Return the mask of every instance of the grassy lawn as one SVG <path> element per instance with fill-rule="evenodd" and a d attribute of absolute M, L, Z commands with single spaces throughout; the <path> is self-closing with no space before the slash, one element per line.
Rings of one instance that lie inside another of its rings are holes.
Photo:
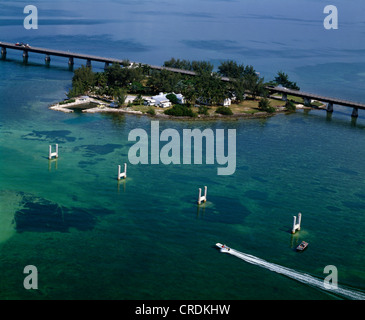
<path fill-rule="evenodd" d="M 319 107 L 323 106 L 323 103 L 322 103 L 318 101 L 315 101 L 310 104 L 313 106 Z"/>
<path fill-rule="evenodd" d="M 298 104 L 304 104 L 304 100 L 303 98 L 290 95 L 287 95 L 287 99 L 290 100 L 291 100 Z M 312 106 L 319 107 L 323 105 L 323 103 L 319 101 L 313 101 L 311 104 Z M 272 95 L 281 99 L 282 95 L 277 93 Z"/>
<path fill-rule="evenodd" d="M 233 113 L 237 114 L 238 113 L 245 113 L 252 114 L 263 111 L 258 108 L 258 105 L 260 100 L 259 99 L 255 100 L 249 100 L 249 99 L 244 101 L 237 104 L 232 104 L 230 107 L 233 112 Z M 281 101 L 273 99 L 269 99 L 271 106 L 276 107 L 280 107 L 285 105 L 285 101 Z"/>
<path fill-rule="evenodd" d="M 257 100 L 248 99 L 241 102 L 237 104 L 233 104 L 229 107 L 235 115 L 236 114 L 252 114 L 260 112 L 264 112 L 258 108 L 259 98 L 255 99 Z M 285 101 L 280 101 L 273 99 L 269 99 L 271 106 L 276 107 L 284 106 L 285 105 Z M 208 109 L 209 115 L 214 115 L 216 110 L 219 107 L 215 106 L 208 107 Z M 194 112 L 198 112 L 198 108 L 194 107 L 193 110 Z"/>
<path fill-rule="evenodd" d="M 156 113 L 163 113 L 163 111 L 168 109 L 169 108 L 164 108 L 154 107 L 142 105 L 134 105 L 130 108 L 135 111 L 139 111 L 143 113 L 147 113 L 147 111 L 151 108 L 153 108 L 154 109 Z"/>
<path fill-rule="evenodd" d="M 258 108 L 258 103 L 259 105 L 260 98 L 255 99 L 257 100 L 248 99 L 241 102 L 237 104 L 231 104 L 230 108 L 234 114 L 254 114 L 260 112 L 264 112 Z M 139 111 L 143 113 L 147 113 L 147 112 L 151 107 L 142 105 L 134 105 L 130 108 L 135 111 Z M 273 99 L 269 99 L 271 106 L 276 107 L 280 107 L 284 106 L 286 102 L 284 101 Z M 208 111 L 209 115 L 216 115 L 216 110 L 219 106 L 209 106 Z M 171 108 L 164 108 L 152 107 L 156 113 L 156 114 L 161 113 Z M 198 113 L 200 107 L 192 107 L 193 112 Z"/>
<path fill-rule="evenodd" d="M 302 104 L 304 103 L 304 99 L 303 98 L 290 95 L 287 95 L 287 99 L 290 100 L 291 100 L 297 103 Z M 281 96 L 283 95 L 276 93 L 272 95 L 279 98 L 283 97 Z"/>

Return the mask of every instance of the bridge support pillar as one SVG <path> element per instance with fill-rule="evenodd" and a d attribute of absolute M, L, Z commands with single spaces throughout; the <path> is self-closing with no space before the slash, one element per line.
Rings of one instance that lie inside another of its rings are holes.
<path fill-rule="evenodd" d="M 2 47 L 1 50 L 1 57 L 2 59 L 6 59 L 6 57 L 7 51 L 5 47 Z"/>
<path fill-rule="evenodd" d="M 50 64 L 51 58 L 50 59 L 50 55 L 47 54 L 45 58 L 45 62 L 47 65 Z"/>
<path fill-rule="evenodd" d="M 303 98 L 304 102 L 304 105 L 307 106 L 311 106 L 311 100 L 309 98 L 305 97 Z"/>
<path fill-rule="evenodd" d="M 333 103 L 328 103 L 327 108 L 326 110 L 328 110 L 326 111 L 332 113 L 333 111 Z"/>
<path fill-rule="evenodd" d="M 109 66 L 109 62 L 105 62 L 104 69 L 105 71 Z"/>
<path fill-rule="evenodd" d="M 351 117 L 356 118 L 358 117 L 358 108 L 354 107 L 356 108 L 353 108 L 353 111 Z"/>
<path fill-rule="evenodd" d="M 288 94 L 284 93 L 282 95 L 282 101 L 287 101 L 287 95 Z"/>
<path fill-rule="evenodd" d="M 124 170 L 125 171 L 121 172 L 121 167 L 119 164 L 118 169 L 118 180 L 119 180 L 123 179 L 121 178 L 126 179 L 127 175 L 127 165 L 125 162 L 124 166 Z"/>
<path fill-rule="evenodd" d="M 69 61 L 68 62 L 69 66 L 75 65 L 74 64 L 74 58 L 73 57 L 69 57 Z"/>
<path fill-rule="evenodd" d="M 204 189 L 204 196 L 201 195 L 202 191 L 201 193 L 202 189 L 200 187 L 199 189 L 199 193 L 198 202 L 199 206 L 203 201 L 204 204 L 207 200 L 207 186 L 205 186 Z"/>
<path fill-rule="evenodd" d="M 91 61 L 92 60 L 88 59 L 87 58 L 86 67 L 91 67 Z"/>
<path fill-rule="evenodd" d="M 300 231 L 301 227 L 301 219 L 302 215 L 300 212 L 298 215 L 298 223 L 296 223 L 297 219 L 297 218 L 295 215 L 294 218 L 292 232 L 290 233 L 294 234 L 297 230 Z"/>
<path fill-rule="evenodd" d="M 26 50 L 24 50 L 23 53 L 22 57 L 23 55 L 23 62 L 26 63 L 28 62 L 28 56 L 29 58 L 28 51 Z"/>

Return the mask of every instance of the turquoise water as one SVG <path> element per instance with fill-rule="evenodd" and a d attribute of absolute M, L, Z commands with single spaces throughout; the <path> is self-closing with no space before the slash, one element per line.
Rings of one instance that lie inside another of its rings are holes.
<path fill-rule="evenodd" d="M 337 106 L 331 117 L 323 111 L 298 112 L 290 115 L 279 115 L 266 119 L 208 122 L 192 122 L 160 121 L 160 130 L 170 127 L 179 131 L 188 128 L 237 129 L 237 170 L 233 176 L 217 176 L 217 165 L 128 165 L 128 179 L 117 183 L 117 165 L 128 162 L 128 151 L 134 142 L 128 142 L 128 133 L 137 127 L 150 131 L 150 118 L 130 115 L 66 114 L 48 110 L 49 104 L 64 98 L 73 78 L 63 59 L 53 59 L 48 69 L 39 56 L 30 57 L 29 65 L 22 65 L 19 54 L 8 51 L 8 61 L 0 61 L 0 272 L 0 299 L 335 299 L 342 298 L 219 252 L 213 248 L 216 241 L 276 264 L 324 279 L 324 266 L 335 265 L 339 271 L 339 283 L 354 290 L 365 290 L 364 251 L 365 201 L 363 160 L 365 156 L 365 116 L 362 111 L 356 121 L 350 119 L 351 110 Z M 243 4 L 215 1 L 199 1 L 190 7 L 180 2 L 168 5 L 158 13 L 154 1 L 143 7 L 116 1 L 109 1 L 99 16 L 101 2 L 95 2 L 95 7 L 72 11 L 67 0 L 55 4 L 42 0 L 37 4 L 46 12 L 45 27 L 28 33 L 16 22 L 24 16 L 18 9 L 24 7 L 21 1 L 16 5 L 2 4 L 1 37 L 3 41 L 27 41 L 33 44 L 109 56 L 121 56 L 134 60 L 160 64 L 171 57 L 208 59 L 212 62 L 231 57 L 245 63 L 251 63 L 268 76 L 283 68 L 306 90 L 364 102 L 365 64 L 361 53 L 363 42 L 346 37 L 351 31 L 363 37 L 363 19 L 348 8 L 343 12 L 344 26 L 338 33 L 339 40 L 335 43 L 321 34 L 309 35 L 321 20 L 321 7 L 305 0 L 307 16 L 288 18 L 303 6 L 297 2 L 284 12 L 248 1 Z M 242 17 L 263 41 L 260 45 L 248 36 L 247 40 L 224 38 L 223 20 L 213 20 L 222 8 L 232 16 L 231 24 L 239 25 Z M 278 31 L 291 25 L 298 29 L 288 32 L 288 43 L 284 45 L 259 28 L 262 23 L 275 25 Z M 23 286 L 25 265 L 36 265 L 39 273 L 39 290 L 27 291 Z M 293 214 L 303 213 L 302 230 L 293 237 L 290 233 Z M 208 202 L 199 208 L 195 204 L 198 190 L 208 185 Z M 48 161 L 48 145 L 59 143 L 59 160 Z M 134 13 L 124 34 L 125 21 L 121 22 L 116 9 L 123 14 Z M 311 244 L 305 252 L 298 254 L 293 250 L 303 239 Z M 296 32 L 304 26 L 307 31 L 302 42 L 295 41 Z M 141 29 L 154 33 L 166 32 L 152 41 Z M 334 54 L 325 58 L 320 53 L 332 48 L 338 46 Z M 174 16 L 180 24 L 174 24 L 175 33 L 167 28 Z M 165 23 L 154 25 L 156 15 L 166 17 Z M 357 0 L 352 7 L 357 12 L 362 5 Z M 83 7 L 86 2 L 78 1 L 73 9 Z M 202 32 L 191 35 L 200 23 Z M 89 46 L 96 39 L 102 46 Z M 310 19 L 310 12 L 317 13 Z"/>

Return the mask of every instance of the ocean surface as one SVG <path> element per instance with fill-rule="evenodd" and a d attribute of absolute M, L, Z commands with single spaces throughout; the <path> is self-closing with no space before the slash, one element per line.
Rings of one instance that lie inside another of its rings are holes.
<path fill-rule="evenodd" d="M 43 55 L 30 54 L 28 64 L 23 64 L 20 52 L 8 50 L 6 62 L 0 59 L 0 299 L 231 299 L 235 300 L 268 299 L 351 299 L 365 293 L 365 165 L 365 112 L 360 110 L 358 119 L 351 119 L 351 109 L 336 106 L 332 116 L 322 110 L 300 111 L 287 115 L 281 114 L 266 119 L 206 122 L 160 120 L 160 131 L 170 127 L 181 133 L 185 129 L 237 129 L 237 169 L 233 176 L 217 176 L 217 165 L 133 165 L 128 162 L 128 151 L 134 143 L 127 140 L 129 132 L 136 128 L 150 130 L 151 118 L 143 116 L 71 113 L 67 114 L 49 110 L 49 105 L 63 99 L 70 86 L 73 73 L 68 69 L 67 59 L 52 57 L 51 66 L 45 67 Z M 23 26 L 25 1 L 1 1 L 0 6 L 0 41 L 28 43 L 32 45 L 161 65 L 170 58 L 207 60 L 216 65 L 227 59 L 254 66 L 266 80 L 271 80 L 280 69 L 307 91 L 365 103 L 365 3 L 359 0 L 322 2 L 306 0 L 221 1 L 217 0 L 81 1 L 31 1 L 38 8 L 39 26 L 38 30 L 26 30 Z M 338 268 L 338 284 L 353 295 L 324 291 L 307 279 L 325 279 L 324 268 L 330 264 Z M 325 30 L 323 9 L 328 4 L 336 5 L 339 13 L 339 30 Z M 218 242 L 225 243 L 240 252 L 240 257 L 254 256 L 254 261 L 267 261 L 259 266 L 220 252 L 213 247 Z M 38 268 L 38 290 L 25 290 L 23 283 L 27 264 Z M 198 189 L 208 185 L 208 202 L 200 207 L 196 205 Z M 294 215 L 302 212 L 302 230 L 294 235 L 290 233 Z M 128 176 L 125 181 L 116 181 L 117 166 L 128 163 Z M 60 155 L 58 160 L 48 161 L 48 146 L 58 143 Z M 303 240 L 310 243 L 304 253 L 295 253 L 295 247 Z M 93 70 L 100 71 L 104 65 L 94 63 Z M 76 60 L 75 69 L 85 62 Z"/>

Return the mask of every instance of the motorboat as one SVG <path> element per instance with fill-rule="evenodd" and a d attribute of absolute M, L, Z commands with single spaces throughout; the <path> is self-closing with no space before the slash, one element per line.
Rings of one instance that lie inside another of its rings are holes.
<path fill-rule="evenodd" d="M 216 247 L 217 245 L 218 249 L 219 247 L 221 252 L 226 252 L 224 253 L 230 252 L 231 248 L 225 245 L 226 244 L 216 243 Z"/>
<path fill-rule="evenodd" d="M 303 241 L 297 246 L 296 250 L 298 251 L 302 251 L 306 249 L 308 245 L 308 243 L 304 241 Z"/>

